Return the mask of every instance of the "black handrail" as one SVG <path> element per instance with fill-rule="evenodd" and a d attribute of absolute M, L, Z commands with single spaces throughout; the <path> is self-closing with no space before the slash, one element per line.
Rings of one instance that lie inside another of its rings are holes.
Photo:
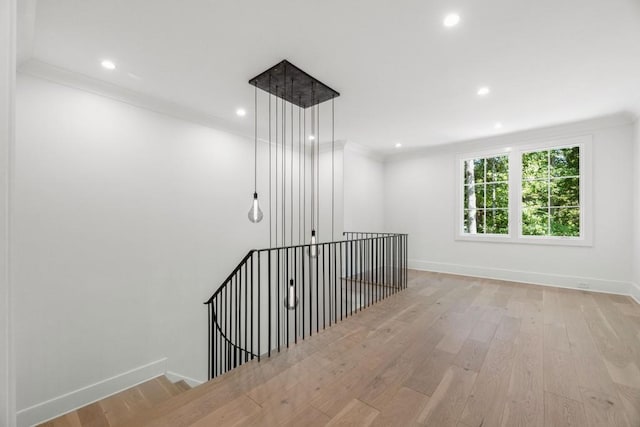
<path fill-rule="evenodd" d="M 408 235 L 393 233 L 344 232 L 345 240 L 329 242 L 250 250 L 205 303 L 209 311 L 208 360 L 209 378 L 214 378 L 248 361 L 271 353 L 321 330 L 407 287 L 408 249 Z"/>
<path fill-rule="evenodd" d="M 224 280 L 220 286 L 208 300 L 203 304 L 209 304 L 229 281 L 233 278 L 236 273 L 242 268 L 245 263 L 252 255 L 256 251 L 252 248 L 247 254 L 240 262 L 237 266 L 228 277 Z"/>

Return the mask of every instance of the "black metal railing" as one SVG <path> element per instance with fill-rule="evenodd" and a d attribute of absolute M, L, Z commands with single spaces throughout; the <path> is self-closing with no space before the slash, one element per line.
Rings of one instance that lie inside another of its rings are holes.
<path fill-rule="evenodd" d="M 331 242 L 255 250 L 250 251 L 206 303 L 209 315 L 208 350 L 209 379 L 214 378 L 250 360 L 267 356 L 342 320 L 378 301 L 407 287 L 408 234 L 344 232 L 345 240 Z"/>

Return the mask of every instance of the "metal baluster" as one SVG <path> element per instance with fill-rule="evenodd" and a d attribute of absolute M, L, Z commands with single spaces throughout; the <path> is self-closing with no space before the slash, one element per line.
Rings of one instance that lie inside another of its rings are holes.
<path fill-rule="evenodd" d="M 257 353 L 258 361 L 260 361 L 261 353 L 261 292 L 261 263 L 260 256 L 261 252 L 259 251 L 257 254 L 257 278 L 258 276 L 257 285 L 257 329 L 258 331 L 257 336 L 257 340 L 258 352 Z"/>
<path fill-rule="evenodd" d="M 333 274 L 334 296 L 334 323 L 337 323 L 337 319 L 338 313 L 337 315 L 338 306 L 338 290 L 337 286 L 338 286 L 337 263 L 337 248 L 338 244 L 333 243 Z"/>
<path fill-rule="evenodd" d="M 363 269 L 362 248 L 363 240 L 359 239 L 358 242 L 358 251 L 359 277 L 359 304 L 358 311 L 361 311 L 364 304 L 364 300 L 363 279 Z"/>
<path fill-rule="evenodd" d="M 311 338 L 312 334 L 313 325 L 312 316 L 313 310 L 312 306 L 313 302 L 312 303 L 313 297 L 313 275 L 312 273 L 313 257 L 309 257 L 309 335 Z M 311 253 L 311 245 L 309 245 L 309 253 Z"/>
<path fill-rule="evenodd" d="M 280 346 L 281 342 L 280 337 L 280 282 L 280 249 L 276 249 L 277 259 L 277 268 L 276 291 L 276 301 L 275 306 L 276 304 L 277 322 L 277 332 L 276 330 L 277 338 L 277 348 L 280 353 Z"/>
<path fill-rule="evenodd" d="M 339 256 L 340 264 L 340 271 L 339 275 L 340 279 L 340 316 L 341 322 L 343 319 L 343 302 L 344 300 L 345 315 L 346 317 L 346 298 L 342 295 L 345 295 L 344 288 L 346 288 L 346 281 L 344 287 L 343 285 L 342 274 L 343 276 L 342 268 L 345 263 L 343 261 L 343 243 L 341 242 L 339 243 L 340 257 Z M 345 249 L 345 255 L 346 253 L 346 247 Z M 346 276 L 346 269 L 345 274 Z"/>
<path fill-rule="evenodd" d="M 294 280 L 294 343 L 298 344 L 297 343 L 298 333 L 298 293 L 297 289 L 299 281 L 298 274 L 297 275 L 298 270 L 297 268 L 298 262 L 298 258 L 297 256 L 298 252 L 298 248 L 294 248 L 294 255 L 293 253 L 294 261 L 294 276 L 293 274 Z"/>
<path fill-rule="evenodd" d="M 371 244 L 370 238 L 368 233 L 367 235 L 367 239 L 365 242 L 365 262 L 367 265 L 367 269 L 366 280 L 368 292 L 367 306 L 371 306 L 373 298 L 372 292 L 373 294 L 373 289 L 371 285 L 371 278 L 370 249 L 370 242 Z"/>
<path fill-rule="evenodd" d="M 248 288 L 247 290 L 248 277 L 247 273 L 248 269 L 248 264 L 245 260 L 244 267 L 245 272 L 244 277 L 245 290 L 244 295 L 244 342 L 242 346 L 244 357 L 245 363 L 248 359 L 247 348 L 248 350 L 247 339 L 247 332 L 248 314 L 247 310 L 248 306 Z"/>
<path fill-rule="evenodd" d="M 326 244 L 322 244 L 322 273 L 323 271 L 322 280 L 322 299 L 323 303 L 322 305 L 323 309 L 322 313 L 323 323 L 323 329 L 327 328 L 326 327 L 326 280 L 327 276 L 326 271 Z"/>
<path fill-rule="evenodd" d="M 364 254 L 363 259 L 365 267 L 365 275 L 364 273 L 365 286 L 367 290 L 365 303 L 368 308 L 371 304 L 371 293 L 372 291 L 371 286 L 371 282 L 369 279 L 369 275 L 371 270 L 369 268 L 369 235 L 367 232 L 367 240 L 363 241 L 364 249 Z"/>
<path fill-rule="evenodd" d="M 302 246 L 301 249 L 301 297 L 300 301 L 302 309 L 301 318 L 301 323 L 302 339 L 306 338 L 305 337 L 305 264 L 306 254 L 305 247 L 307 246 Z"/>
<path fill-rule="evenodd" d="M 209 381 L 212 378 L 211 373 L 211 369 L 212 359 L 211 357 L 212 351 L 211 342 L 212 326 L 211 319 L 212 321 L 211 304 L 210 302 L 208 305 L 208 377 Z"/>
<path fill-rule="evenodd" d="M 222 361 L 222 353 L 223 341 L 222 334 L 219 332 L 223 329 L 220 329 L 220 331 L 216 330 L 217 337 L 218 343 L 218 359 L 216 365 L 218 373 L 221 373 L 223 368 Z M 217 319 L 220 320 L 220 314 L 222 311 L 222 301 L 221 294 L 219 294 L 216 300 L 217 304 L 217 312 L 218 314 Z M 224 321 L 222 316 L 222 322 Z M 220 323 L 217 324 L 220 326 Z"/>
<path fill-rule="evenodd" d="M 289 289 L 288 291 L 290 277 L 289 272 L 290 274 L 289 255 L 289 248 L 287 248 L 284 255 L 286 268 L 286 278 L 284 282 L 285 301 L 287 302 L 287 306 L 284 312 L 286 316 L 286 345 L 289 349 L 289 325 L 290 313 L 288 308 L 289 300 L 288 302 Z"/>
<path fill-rule="evenodd" d="M 225 341 L 225 354 L 226 352 L 225 359 L 226 365 L 225 372 L 230 369 L 230 362 L 231 360 L 229 352 L 229 348 L 228 344 L 230 335 L 229 326 L 231 322 L 231 311 L 230 307 L 231 301 L 231 286 L 229 286 L 228 289 L 225 286 L 225 307 L 227 319 L 225 323 L 225 327 L 224 334 L 226 338 Z"/>
<path fill-rule="evenodd" d="M 316 332 L 319 333 L 319 263 L 320 255 L 319 250 L 321 246 L 317 244 L 316 249 L 315 267 L 316 279 L 315 281 L 316 287 Z"/>
<path fill-rule="evenodd" d="M 271 267 L 271 250 L 266 251 L 268 255 L 267 259 L 268 263 L 268 307 L 267 305 L 268 316 L 267 320 L 268 324 L 268 357 L 272 356 L 271 355 L 271 347 L 272 349 L 271 336 L 272 330 L 271 321 L 272 317 L 271 312 L 271 298 L 272 292 L 271 287 L 272 279 L 271 281 L 272 276 Z"/>
<path fill-rule="evenodd" d="M 240 309 L 241 293 L 242 272 L 241 268 L 236 276 L 235 289 L 235 322 L 234 326 L 235 334 L 235 342 L 233 342 L 234 356 L 234 368 L 238 366 L 241 356 L 238 352 L 238 344 L 240 340 L 240 319 L 241 313 Z"/>
<path fill-rule="evenodd" d="M 338 322 L 338 309 L 342 319 L 408 287 L 408 234 L 356 232 L 343 232 L 347 240 L 316 244 L 316 258 L 309 257 L 309 268 L 304 268 L 310 245 L 300 245 L 276 248 L 276 272 L 272 271 L 271 249 L 267 249 L 267 320 L 268 350 L 269 357 L 274 346 L 271 340 L 273 318 L 275 322 L 278 352 L 285 342 L 280 336 L 286 332 L 286 344 L 288 347 L 292 332 L 295 344 L 302 329 L 302 340 L 306 335 L 306 309 L 309 309 L 309 336 L 313 335 L 313 293 L 315 288 L 316 334 L 320 329 L 321 310 L 323 329 Z M 261 310 L 261 275 L 262 267 L 260 251 L 251 251 L 237 267 L 211 299 L 207 301 L 208 319 L 207 351 L 208 357 L 208 378 L 212 379 L 256 357 L 260 360 L 262 323 Z M 290 311 L 279 295 L 283 282 L 287 286 L 286 302 L 293 305 Z M 309 282 L 309 304 L 306 308 L 306 282 L 308 276 Z M 280 324 L 281 310 L 287 315 L 286 323 Z M 275 297 L 276 314 L 272 313 L 272 297 Z M 275 274 L 276 286 L 275 292 L 270 288 Z M 289 301 L 290 281 L 292 285 L 293 301 Z M 257 252 L 257 264 L 253 253 Z M 300 314 L 301 326 L 297 326 Z"/>
<path fill-rule="evenodd" d="M 349 280 L 350 292 L 351 298 L 349 302 L 349 313 L 353 315 L 353 299 L 354 295 L 353 294 L 354 288 L 353 277 L 354 267 L 353 265 L 354 261 L 353 240 L 350 240 L 350 251 L 349 249 L 350 255 L 350 260 L 349 271 L 350 269 Z"/>

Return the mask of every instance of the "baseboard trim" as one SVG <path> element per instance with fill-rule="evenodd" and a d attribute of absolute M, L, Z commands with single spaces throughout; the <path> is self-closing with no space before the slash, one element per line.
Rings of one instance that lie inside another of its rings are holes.
<path fill-rule="evenodd" d="M 640 304 L 640 285 L 637 284 L 632 282 L 630 285 L 630 296 L 634 299 L 636 303 Z"/>
<path fill-rule="evenodd" d="M 207 381 L 199 380 L 195 379 L 181 374 L 170 371 L 165 372 L 165 374 L 170 381 L 175 383 L 176 382 L 183 380 L 192 387 L 194 387 L 198 386 L 202 384 Z"/>
<path fill-rule="evenodd" d="M 95 383 L 32 406 L 18 411 L 17 416 L 17 423 L 19 427 L 36 425 L 47 421 L 117 393 L 164 374 L 166 370 L 167 358 L 157 360 Z"/>
<path fill-rule="evenodd" d="M 515 270 L 491 268 L 475 266 L 410 259 L 409 268 L 420 270 L 499 280 L 503 280 L 515 282 L 594 292 L 622 295 L 631 295 L 631 283 L 627 282 L 585 277 L 561 275 Z M 640 288 L 637 288 L 636 301 L 640 296 Z"/>

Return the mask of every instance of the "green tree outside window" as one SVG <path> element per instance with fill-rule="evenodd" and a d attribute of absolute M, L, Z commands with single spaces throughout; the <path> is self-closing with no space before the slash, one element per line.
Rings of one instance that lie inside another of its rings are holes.
<path fill-rule="evenodd" d="M 580 146 L 560 148 L 524 153 L 522 159 L 522 234 L 528 236 L 547 236 L 580 237 Z"/>
<path fill-rule="evenodd" d="M 509 159 L 507 155 L 501 155 L 492 157 L 471 159 L 465 161 L 463 174 L 464 190 L 464 204 L 463 208 L 464 228 L 464 234 L 509 234 Z"/>

